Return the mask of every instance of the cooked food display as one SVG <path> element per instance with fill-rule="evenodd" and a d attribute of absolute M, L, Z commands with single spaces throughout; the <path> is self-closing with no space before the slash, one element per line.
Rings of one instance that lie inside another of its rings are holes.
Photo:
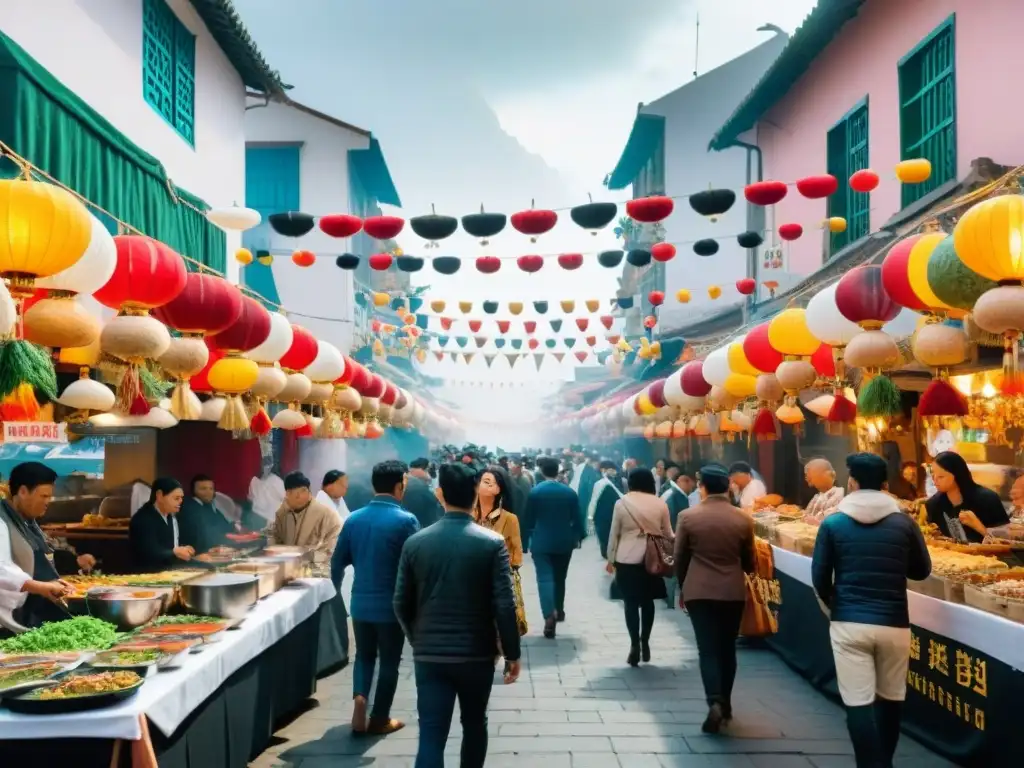
<path fill-rule="evenodd" d="M 138 632 L 138 636 L 193 636 L 205 636 L 215 634 L 226 630 L 226 624 L 220 621 L 205 623 L 177 624 L 168 624 L 143 627 Z"/>
<path fill-rule="evenodd" d="M 196 569 L 188 570 L 182 569 L 146 574 L 108 575 L 91 574 L 87 576 L 73 576 L 65 577 L 66 581 L 82 592 L 95 587 L 162 587 L 174 586 L 205 571 Z"/>
<path fill-rule="evenodd" d="M 996 557 L 985 555 L 977 555 L 967 554 L 949 549 L 935 547 L 931 543 L 928 547 L 932 562 L 932 571 L 934 575 L 941 576 L 961 575 L 976 572 L 1004 570 L 1008 566 Z"/>
<path fill-rule="evenodd" d="M 997 581 L 983 587 L 984 590 L 999 596 L 1015 600 L 1024 600 L 1024 579 L 1013 579 Z"/>
<path fill-rule="evenodd" d="M 142 678 L 134 672 L 128 671 L 117 671 L 91 674 L 72 674 L 55 686 L 31 692 L 24 696 L 46 701 L 51 700 L 84 697 L 117 692 L 136 686 L 142 682 Z"/>
<path fill-rule="evenodd" d="M 78 650 L 106 650 L 116 641 L 118 634 L 115 625 L 87 616 L 81 616 L 57 622 L 45 623 L 40 627 L 0 642 L 0 652 L 13 653 L 64 652 Z"/>
<path fill-rule="evenodd" d="M 24 654 L 16 654 L 0 655 L 0 670 L 16 667 L 22 667 L 30 665 L 51 663 L 66 664 L 74 663 L 80 658 L 80 654 L 76 652 L 66 653 Z"/>
<path fill-rule="evenodd" d="M 174 635 L 172 636 L 142 636 L 130 639 L 117 644 L 112 650 L 119 651 L 154 651 L 174 655 L 190 649 L 202 643 L 202 637 L 195 635 L 190 636 Z"/>
<path fill-rule="evenodd" d="M 962 543 L 950 540 L 941 539 L 928 542 L 930 547 L 939 549 L 948 550 L 965 554 L 998 556 L 1011 554 L 1013 547 L 1008 544 L 992 543 Z"/>
<path fill-rule="evenodd" d="M 170 625 L 195 624 L 220 624 L 225 629 L 229 623 L 226 620 L 216 617 L 186 614 L 180 615 L 171 615 L 159 617 L 150 625 L 156 627 Z"/>
<path fill-rule="evenodd" d="M 0 691 L 25 683 L 41 681 L 60 671 L 61 665 L 56 663 L 25 666 L 0 671 Z"/>
<path fill-rule="evenodd" d="M 105 516 L 97 514 L 85 514 L 82 519 L 81 526 L 88 528 L 96 528 L 127 527 L 130 523 L 130 518 L 109 518 Z"/>
<path fill-rule="evenodd" d="M 226 538 L 232 541 L 241 543 L 254 542 L 261 540 L 263 538 L 263 534 L 259 532 L 250 532 L 248 533 L 232 533 L 226 534 Z"/>
<path fill-rule="evenodd" d="M 130 668 L 152 664 L 160 659 L 164 654 L 157 650 L 116 650 L 96 654 L 89 662 L 90 666 L 115 667 L 125 667 Z"/>

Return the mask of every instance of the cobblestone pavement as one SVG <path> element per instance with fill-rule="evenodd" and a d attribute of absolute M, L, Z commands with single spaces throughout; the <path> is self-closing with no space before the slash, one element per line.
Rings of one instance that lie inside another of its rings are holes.
<path fill-rule="evenodd" d="M 554 640 L 543 639 L 533 570 L 528 555 L 522 572 L 531 632 L 525 640 L 521 680 L 509 687 L 496 682 L 490 702 L 488 767 L 525 766 L 559 768 L 855 768 L 842 709 L 819 694 L 768 650 L 741 650 L 734 701 L 735 721 L 718 737 L 703 736 L 699 727 L 706 713 L 692 632 L 686 614 L 659 604 L 652 640 L 652 663 L 633 670 L 624 663 L 629 647 L 619 603 L 608 601 L 608 581 L 594 543 L 589 543 L 573 557 L 567 592 L 566 618 Z M 308 710 L 277 733 L 276 742 L 252 764 L 256 768 L 292 767 L 307 768 L 405 768 L 413 766 L 417 743 L 415 691 L 408 645 L 392 716 L 406 721 L 406 728 L 383 739 L 351 738 L 351 667 L 321 682 Z M 897 768 L 941 768 L 951 765 L 904 735 L 896 759 Z M 457 767 L 461 733 L 456 712 L 448 745 L 448 764 Z"/>

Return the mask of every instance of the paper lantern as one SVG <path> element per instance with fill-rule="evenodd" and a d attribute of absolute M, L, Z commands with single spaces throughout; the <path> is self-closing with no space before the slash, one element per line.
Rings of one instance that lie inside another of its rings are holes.
<path fill-rule="evenodd" d="M 835 355 L 831 346 L 823 343 L 811 357 L 810 362 L 814 369 L 821 378 L 828 379 L 836 378 L 836 368 Z"/>
<path fill-rule="evenodd" d="M 755 205 L 764 206 L 776 204 L 786 197 L 788 190 L 788 185 L 782 181 L 767 180 L 748 184 L 744 190 L 744 195 L 748 202 Z"/>
<path fill-rule="evenodd" d="M 267 340 L 271 331 L 271 322 L 270 315 L 260 302 L 248 296 L 243 296 L 241 302 L 241 310 L 235 321 L 225 329 L 210 336 L 211 345 L 222 351 L 242 353 L 256 348 Z"/>
<path fill-rule="evenodd" d="M 602 267 L 609 268 L 616 268 L 621 262 L 624 255 L 623 251 L 619 250 L 607 250 L 598 254 L 598 262 Z"/>
<path fill-rule="evenodd" d="M 744 278 L 736 281 L 736 290 L 742 295 L 748 296 L 753 294 L 756 290 L 756 281 L 751 278 Z"/>
<path fill-rule="evenodd" d="M 587 309 L 587 311 L 592 313 L 597 312 L 600 307 L 600 301 L 596 299 L 587 299 L 584 303 Z"/>
<path fill-rule="evenodd" d="M 764 240 L 760 233 L 751 231 L 748 231 L 737 235 L 737 242 L 741 248 L 750 249 L 756 248 L 763 244 Z"/>
<path fill-rule="evenodd" d="M 726 380 L 731 372 L 728 356 L 728 346 L 722 346 L 712 351 L 704 361 L 702 371 L 703 377 L 711 386 L 720 387 L 724 387 Z"/>
<path fill-rule="evenodd" d="M 796 182 L 797 189 L 800 194 L 809 199 L 819 199 L 827 197 L 835 193 L 838 189 L 838 180 L 833 176 L 829 174 L 812 176 L 801 179 Z"/>
<path fill-rule="evenodd" d="M 117 251 L 113 239 L 103 224 L 94 215 L 88 214 L 90 221 L 90 237 L 87 246 L 79 259 L 62 271 L 35 281 L 35 288 L 49 290 L 51 297 L 55 294 L 81 294 L 90 295 L 109 281 L 117 265 Z"/>
<path fill-rule="evenodd" d="M 319 229 L 330 237 L 339 238 L 350 238 L 362 230 L 362 220 L 357 216 L 346 214 L 328 214 L 320 217 L 319 222 Z"/>
<path fill-rule="evenodd" d="M 716 285 L 712 285 L 707 288 L 707 292 L 710 299 L 715 300 L 719 298 L 722 293 L 722 289 Z"/>
<path fill-rule="evenodd" d="M 381 292 L 375 292 L 372 297 L 372 302 L 375 307 L 386 307 L 390 302 L 390 297 L 387 293 Z"/>
<path fill-rule="evenodd" d="M 895 169 L 895 173 L 899 181 L 906 184 L 918 184 L 928 180 L 931 176 L 932 170 L 932 166 L 929 160 L 923 158 L 905 160 L 897 164 Z"/>
<path fill-rule="evenodd" d="M 381 215 L 366 218 L 363 222 L 363 231 L 370 237 L 377 240 L 384 241 L 392 239 L 398 236 L 404 228 L 404 219 L 394 216 Z"/>
<path fill-rule="evenodd" d="M 594 235 L 613 221 L 618 211 L 617 203 L 610 202 L 595 202 L 591 199 L 589 203 L 573 207 L 570 211 L 570 217 L 578 226 L 589 231 Z"/>
<path fill-rule="evenodd" d="M 644 328 L 650 330 L 654 329 L 657 325 L 658 321 L 657 317 L 653 315 L 650 315 L 644 318 L 643 323 Z"/>
<path fill-rule="evenodd" d="M 538 255 L 525 255 L 519 257 L 517 260 L 517 265 L 523 272 L 534 273 L 540 270 L 544 264 L 544 258 Z"/>
<path fill-rule="evenodd" d="M 705 402 L 704 396 L 693 396 L 686 393 L 683 388 L 682 371 L 678 371 L 666 378 L 663 392 L 666 403 L 670 406 L 678 407 L 684 412 L 697 412 L 703 410 Z"/>
<path fill-rule="evenodd" d="M 850 187 L 856 192 L 864 193 L 868 193 L 877 188 L 880 182 L 879 174 L 869 169 L 862 169 L 852 174 L 849 180 Z"/>
<path fill-rule="evenodd" d="M 803 227 L 797 223 L 785 223 L 778 226 L 777 232 L 780 239 L 784 241 L 794 241 L 800 238 L 803 233 Z"/>
<path fill-rule="evenodd" d="M 530 236 L 530 242 L 536 242 L 539 236 L 552 230 L 559 219 L 557 214 L 554 210 L 532 208 L 512 214 L 510 220 L 512 227 L 522 234 Z"/>
<path fill-rule="evenodd" d="M 567 253 L 558 255 L 557 260 L 559 266 L 566 270 L 570 271 L 575 270 L 582 266 L 584 259 L 582 254 L 576 253 Z"/>
<path fill-rule="evenodd" d="M 769 323 L 766 322 L 754 327 L 742 340 L 743 352 L 746 359 L 752 367 L 761 373 L 773 373 L 784 358 L 782 354 L 771 345 L 769 338 Z"/>
<path fill-rule="evenodd" d="M 432 259 L 432 266 L 439 274 L 450 275 L 455 274 L 461 268 L 461 262 L 460 258 L 448 256 L 449 257 L 436 257 Z"/>
<path fill-rule="evenodd" d="M 661 263 L 668 262 L 676 256 L 676 248 L 673 244 L 665 242 L 653 244 L 650 250 L 653 260 Z"/>
<path fill-rule="evenodd" d="M 713 222 L 717 221 L 718 217 L 729 211 L 735 203 L 736 195 L 734 191 L 727 189 L 709 189 L 688 196 L 688 200 L 691 207 L 696 213 L 708 218 Z"/>
<path fill-rule="evenodd" d="M 626 205 L 627 215 L 634 220 L 641 223 L 654 223 L 662 221 L 670 215 L 674 208 L 674 202 L 671 198 L 664 196 L 649 196 L 628 201 Z"/>
<path fill-rule="evenodd" d="M 296 266 L 304 268 L 312 266 L 316 262 L 316 257 L 313 252 L 306 250 L 297 250 L 292 253 L 291 260 Z"/>
<path fill-rule="evenodd" d="M 235 253 L 235 260 L 244 267 L 252 263 L 254 259 L 252 252 L 246 248 L 238 248 Z"/>
<path fill-rule="evenodd" d="M 756 378 L 753 376 L 731 373 L 726 380 L 724 386 L 725 391 L 732 397 L 739 399 L 743 399 L 753 397 L 756 392 Z"/>
<path fill-rule="evenodd" d="M 236 205 L 224 208 L 214 208 L 206 212 L 207 220 L 225 230 L 241 232 L 251 229 L 259 225 L 262 220 L 261 214 L 253 209 Z"/>
<path fill-rule="evenodd" d="M 843 348 L 860 332 L 860 327 L 842 314 L 836 304 L 837 283 L 822 289 L 809 301 L 805 315 L 806 325 L 813 336 L 832 347 Z"/>
<path fill-rule="evenodd" d="M 185 287 L 187 274 L 183 259 L 169 247 L 148 237 L 132 235 L 122 235 L 113 238 L 116 247 L 117 263 L 109 280 L 92 294 L 101 304 L 115 310 L 149 310 L 166 304 L 176 297 Z"/>
<path fill-rule="evenodd" d="M 437 214 L 433 204 L 431 204 L 431 214 L 413 217 L 409 221 L 410 226 L 415 234 L 427 241 L 426 248 L 437 248 L 440 241 L 449 237 L 458 230 L 458 219 L 447 215 Z"/>
<path fill-rule="evenodd" d="M 286 237 L 300 237 L 310 232 L 316 224 L 312 215 L 301 212 L 288 212 L 271 214 L 268 218 L 271 228 L 277 233 Z"/>
<path fill-rule="evenodd" d="M 836 304 L 843 316 L 862 327 L 879 328 L 885 323 L 894 319 L 899 313 L 901 307 L 889 296 L 884 286 L 881 266 L 865 265 L 850 270 L 841 278 L 837 286 L 835 297 Z"/>
<path fill-rule="evenodd" d="M 770 321 L 768 331 L 768 339 L 771 346 L 784 356 L 801 357 L 810 357 L 818 348 L 821 342 L 811 333 L 807 325 L 805 310 L 797 308 L 789 308 L 778 314 Z"/>
<path fill-rule="evenodd" d="M 745 335 L 727 345 L 727 356 L 730 372 L 746 376 L 755 377 L 762 372 L 750 362 L 745 354 Z"/>
<path fill-rule="evenodd" d="M 833 216 L 827 219 L 825 223 L 825 227 L 831 234 L 838 234 L 846 231 L 847 227 L 847 220 L 842 217 Z"/>
<path fill-rule="evenodd" d="M 522 302 L 509 302 L 508 307 L 510 313 L 517 316 L 521 314 L 523 310 L 524 306 Z"/>
<path fill-rule="evenodd" d="M 114 406 L 116 398 L 112 390 L 108 387 L 88 377 L 88 368 L 82 367 L 79 378 L 66 387 L 58 400 L 60 404 L 72 409 L 78 413 L 68 421 L 74 422 L 84 420 L 90 413 L 107 412 Z"/>
<path fill-rule="evenodd" d="M 644 267 L 651 263 L 651 252 L 645 249 L 631 249 L 626 255 L 626 259 L 629 264 L 635 267 Z"/>
<path fill-rule="evenodd" d="M 702 257 L 709 257 L 718 253 L 719 249 L 719 244 L 717 240 L 713 239 L 702 239 L 695 242 L 692 247 L 695 254 Z"/>
<path fill-rule="evenodd" d="M 655 307 L 661 306 L 664 302 L 665 296 L 663 292 L 655 290 L 650 292 L 647 297 L 649 303 Z"/>
<path fill-rule="evenodd" d="M 183 290 L 169 302 L 153 310 L 153 315 L 163 323 L 185 334 L 194 335 L 213 335 L 225 330 L 235 323 L 242 313 L 243 299 L 241 291 L 222 277 L 202 272 L 194 272 L 187 275 Z"/>
<path fill-rule="evenodd" d="M 918 415 L 927 419 L 967 416 L 968 404 L 964 396 L 948 381 L 948 369 L 964 362 L 969 355 L 969 345 L 967 337 L 961 328 L 938 322 L 929 322 L 918 328 L 913 337 L 913 354 L 921 364 L 933 369 L 933 379 L 922 394 L 918 406 Z"/>
<path fill-rule="evenodd" d="M 39 290 L 36 295 L 42 297 L 37 300 L 25 302 L 23 312 L 22 337 L 26 340 L 44 347 L 56 348 L 88 346 L 100 337 L 101 327 L 100 319 L 81 304 L 72 293 L 56 292 L 49 297 Z"/>
<path fill-rule="evenodd" d="M 393 256 L 389 253 L 378 253 L 371 255 L 368 261 L 370 268 L 376 271 L 387 271 L 391 266 L 393 262 Z"/>
<path fill-rule="evenodd" d="M 507 216 L 501 213 L 485 212 L 481 204 L 480 212 L 463 216 L 461 220 L 464 231 L 480 240 L 480 244 L 485 246 L 489 244 L 489 238 L 493 237 L 503 231 L 507 222 Z"/>
<path fill-rule="evenodd" d="M 982 276 L 970 269 L 959 257 L 955 250 L 955 237 L 947 237 L 936 245 L 928 258 L 926 278 L 931 291 L 942 304 L 963 311 L 971 311 L 980 297 L 988 291 L 998 287 L 998 283 Z"/>
<path fill-rule="evenodd" d="M 926 235 L 913 235 L 897 242 L 888 252 L 881 266 L 882 285 L 889 297 L 902 306 L 915 311 L 927 311 L 928 307 L 914 291 L 910 281 L 909 268 L 911 252 L 915 245 L 919 243 Z"/>
<path fill-rule="evenodd" d="M 677 302 L 684 304 L 688 303 L 691 299 L 691 292 L 687 289 L 679 289 L 675 294 Z"/>
<path fill-rule="evenodd" d="M 476 267 L 478 271 L 484 274 L 493 274 L 499 271 L 501 266 L 501 259 L 495 256 L 483 256 L 476 259 Z"/>

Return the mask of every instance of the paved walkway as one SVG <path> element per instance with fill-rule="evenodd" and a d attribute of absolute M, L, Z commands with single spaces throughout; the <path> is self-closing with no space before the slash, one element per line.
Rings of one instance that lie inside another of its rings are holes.
<path fill-rule="evenodd" d="M 653 662 L 634 670 L 625 665 L 628 642 L 619 604 L 607 600 L 608 582 L 594 544 L 590 543 L 572 559 L 566 609 L 567 617 L 554 641 L 540 637 L 541 620 L 533 571 L 528 561 L 523 570 L 531 633 L 525 640 L 523 674 L 514 686 L 495 685 L 489 708 L 490 738 L 487 768 L 514 766 L 556 768 L 855 768 L 842 710 L 814 690 L 768 650 L 741 650 L 737 688 L 734 694 L 735 721 L 720 737 L 702 736 L 699 727 L 706 713 L 692 632 L 685 613 L 659 606 L 652 641 Z M 417 747 L 415 691 L 410 660 L 406 659 L 392 715 L 407 722 L 407 728 L 384 739 L 351 738 L 351 668 L 321 682 L 312 708 L 277 733 L 277 742 L 252 765 L 258 768 L 285 766 L 304 768 L 411 768 Z M 896 760 L 898 768 L 940 768 L 951 765 L 904 736 Z M 448 745 L 449 765 L 457 767 L 460 733 L 457 712 Z"/>

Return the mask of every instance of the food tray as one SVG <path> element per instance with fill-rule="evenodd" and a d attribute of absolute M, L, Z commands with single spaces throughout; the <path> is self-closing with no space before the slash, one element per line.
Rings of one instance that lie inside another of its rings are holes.
<path fill-rule="evenodd" d="M 950 578 L 942 577 L 944 588 L 944 599 L 948 602 L 960 604 L 965 604 L 964 589 L 966 582 L 955 578 Z"/>
<path fill-rule="evenodd" d="M 5 675 L 29 672 L 36 666 L 41 667 L 36 678 L 28 680 L 5 687 L 0 688 L 0 698 L 45 686 L 50 685 L 53 678 L 65 671 L 57 662 L 48 664 L 32 665 L 5 670 Z"/>
<path fill-rule="evenodd" d="M 1006 616 L 1006 600 L 989 592 L 981 587 L 971 584 L 964 584 L 964 592 L 965 604 L 979 610 L 1001 616 Z"/>
<path fill-rule="evenodd" d="M 38 698 L 38 688 L 8 696 L 4 695 L 1 700 L 10 711 L 21 714 L 38 715 L 60 714 L 97 709 L 113 705 L 134 696 L 145 681 L 143 677 L 132 686 L 115 691 L 57 699 L 46 700 Z M 60 680 L 51 681 L 51 685 L 59 684 Z"/>
<path fill-rule="evenodd" d="M 132 663 L 117 663 L 109 658 L 119 653 L 128 653 L 134 651 L 107 651 L 95 654 L 87 663 L 89 667 L 101 670 L 124 670 L 135 671 L 143 676 L 152 668 L 165 666 L 173 659 L 172 655 L 159 653 L 149 660 Z"/>
<path fill-rule="evenodd" d="M 925 580 L 921 581 L 908 580 L 908 590 L 941 600 L 945 600 L 946 587 L 944 578 L 935 574 L 931 574 Z"/>

